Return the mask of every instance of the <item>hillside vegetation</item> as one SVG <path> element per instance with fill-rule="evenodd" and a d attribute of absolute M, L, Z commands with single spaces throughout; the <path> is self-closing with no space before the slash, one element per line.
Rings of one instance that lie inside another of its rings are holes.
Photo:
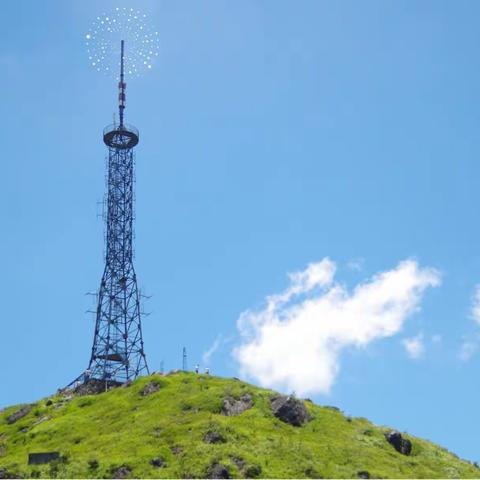
<path fill-rule="evenodd" d="M 308 419 L 298 427 L 287 423 L 273 415 L 272 401 L 278 394 L 240 381 L 190 373 L 176 373 L 165 376 L 155 375 L 141 378 L 129 385 L 95 395 L 55 395 L 31 405 L 13 406 L 0 412 L 0 476 L 42 477 L 125 478 L 131 477 L 160 478 L 251 477 L 290 478 L 471 478 L 480 476 L 478 468 L 433 443 L 404 434 L 403 438 L 411 441 L 411 453 L 407 455 L 398 452 L 385 438 L 390 428 L 376 426 L 363 418 L 349 418 L 335 408 L 318 406 L 307 400 L 298 403 L 308 414 Z M 49 463 L 38 465 L 28 465 L 28 454 L 41 452 L 59 452 L 59 458 Z"/>

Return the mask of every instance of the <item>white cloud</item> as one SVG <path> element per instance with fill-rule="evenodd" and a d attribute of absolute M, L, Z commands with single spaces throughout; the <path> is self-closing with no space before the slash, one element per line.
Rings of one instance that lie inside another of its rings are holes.
<path fill-rule="evenodd" d="M 469 337 L 464 337 L 462 344 L 460 348 L 459 357 L 462 361 L 467 362 L 476 354 L 479 349 L 480 339 L 479 333 L 477 332 Z M 472 302 L 470 312 L 470 316 L 477 325 L 480 325 L 480 284 L 476 284 L 472 297 Z"/>
<path fill-rule="evenodd" d="M 474 321 L 478 324 L 480 324 L 480 285 L 476 285 L 475 288 L 473 296 L 473 302 L 471 310 L 471 314 Z"/>
<path fill-rule="evenodd" d="M 464 340 L 461 347 L 459 356 L 462 361 L 467 362 L 474 356 L 478 349 L 478 339 L 473 340 L 471 339 L 464 339 Z"/>
<path fill-rule="evenodd" d="M 347 268 L 351 270 L 359 272 L 363 270 L 364 265 L 365 261 L 363 258 L 357 258 L 350 260 L 347 264 Z"/>
<path fill-rule="evenodd" d="M 358 285 L 351 293 L 342 285 L 334 280 L 336 265 L 330 259 L 326 258 L 320 262 L 311 264 L 303 271 L 288 275 L 291 283 L 284 292 L 267 297 L 265 307 L 257 311 L 248 310 L 242 313 L 237 323 L 242 339 L 240 344 L 233 352 L 243 375 L 256 379 L 262 386 L 292 391 L 302 394 L 309 392 L 328 393 L 339 371 L 339 355 L 346 347 L 365 347 L 374 340 L 391 336 L 399 332 L 408 316 L 419 310 L 422 297 L 426 288 L 440 285 L 440 275 L 436 270 L 429 268 L 420 268 L 414 260 L 402 261 L 395 269 L 378 274 L 371 279 Z"/>
<path fill-rule="evenodd" d="M 210 347 L 210 348 L 205 351 L 202 356 L 203 363 L 207 365 L 209 364 L 211 356 L 217 351 L 221 344 L 223 339 L 222 335 L 218 335 L 215 339 L 213 343 Z"/>
<path fill-rule="evenodd" d="M 425 348 L 423 340 L 423 334 L 418 334 L 416 337 L 408 338 L 401 341 L 409 357 L 413 359 L 418 359 L 423 356 L 425 352 Z"/>

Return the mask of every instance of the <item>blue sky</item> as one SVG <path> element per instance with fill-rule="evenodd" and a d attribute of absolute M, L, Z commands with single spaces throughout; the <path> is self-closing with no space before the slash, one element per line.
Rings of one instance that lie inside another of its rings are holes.
<path fill-rule="evenodd" d="M 0 57 L 2 171 L 0 248 L 4 275 L 0 279 L 3 304 L 0 359 L 0 406 L 32 401 L 53 392 L 84 370 L 89 359 L 94 323 L 87 311 L 92 305 L 86 292 L 96 290 L 102 273 L 103 225 L 95 215 L 104 190 L 104 147 L 100 135 L 115 109 L 116 83 L 90 68 L 83 39 L 96 15 L 124 6 L 143 9 L 160 34 L 160 55 L 148 75 L 128 81 L 127 121 L 139 127 L 142 136 L 137 151 L 136 267 L 141 288 L 152 297 L 145 306 L 144 336 L 150 369 L 181 367 L 182 346 L 187 347 L 191 367 L 221 338 L 209 361 L 213 374 L 239 376 L 239 365 L 231 351 L 241 343 L 237 320 L 244 311 L 262 311 L 266 297 L 289 289 L 288 273 L 299 272 L 329 256 L 336 266 L 335 281 L 348 292 L 380 272 L 392 272 L 403 260 L 412 259 L 420 269 L 435 269 L 442 285 L 425 288 L 396 332 L 360 347 L 347 345 L 338 356 L 338 370 L 330 390 L 309 395 L 316 401 L 436 441 L 465 458 L 478 461 L 478 355 L 462 361 L 461 350 L 467 340 L 475 348 L 480 331 L 471 314 L 475 286 L 480 282 L 480 231 L 477 218 L 479 200 L 480 116 L 479 2 L 472 1 L 205 1 L 53 1 L 16 0 L 2 3 Z M 409 358 L 402 341 L 421 337 L 425 351 L 418 359 Z"/>

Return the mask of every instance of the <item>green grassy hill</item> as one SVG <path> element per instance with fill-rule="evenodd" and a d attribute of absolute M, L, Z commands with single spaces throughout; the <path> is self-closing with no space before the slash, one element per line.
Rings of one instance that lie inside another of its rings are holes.
<path fill-rule="evenodd" d="M 303 402 L 309 414 L 309 421 L 301 426 L 293 426 L 275 417 L 272 412 L 272 398 L 275 392 L 258 388 L 241 381 L 188 373 L 176 373 L 166 376 L 154 375 L 142 378 L 127 387 L 121 387 L 98 395 L 66 397 L 58 395 L 40 401 L 14 416 L 23 406 L 10 407 L 0 412 L 0 478 L 9 476 L 36 477 L 97 477 L 198 478 L 213 477 L 334 478 L 472 478 L 480 476 L 480 470 L 433 443 L 404 434 L 412 443 L 411 455 L 400 454 L 384 437 L 391 429 L 374 425 L 364 418 L 349 418 L 335 408 L 318 406 L 308 401 Z M 28 453 L 59 451 L 60 458 L 44 465 L 28 465 Z M 228 416 L 222 413 L 226 400 L 232 406 L 241 397 L 249 398 L 252 406 L 240 414 Z"/>

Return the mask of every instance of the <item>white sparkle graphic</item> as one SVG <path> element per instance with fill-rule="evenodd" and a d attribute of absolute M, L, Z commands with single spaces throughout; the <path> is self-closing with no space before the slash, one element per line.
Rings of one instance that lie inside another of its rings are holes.
<path fill-rule="evenodd" d="M 98 16 L 85 36 L 88 56 L 91 66 L 96 70 L 111 76 L 118 76 L 120 61 L 120 46 L 121 40 L 125 40 L 125 71 L 131 76 L 138 76 L 151 69 L 155 58 L 159 53 L 159 39 L 158 32 L 153 30 L 148 22 L 147 15 L 137 10 L 117 7 L 113 13 L 105 14 Z"/>

